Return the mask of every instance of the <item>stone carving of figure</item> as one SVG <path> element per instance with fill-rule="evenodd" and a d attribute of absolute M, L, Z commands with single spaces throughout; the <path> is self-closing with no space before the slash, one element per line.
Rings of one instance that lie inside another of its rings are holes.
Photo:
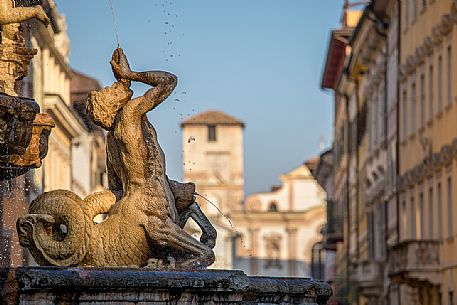
<path fill-rule="evenodd" d="M 21 5 L 34 4 L 38 4 L 31 7 L 17 7 L 14 0 L 0 0 L 0 92 L 15 96 L 15 81 L 24 77 L 27 73 L 27 69 L 29 62 L 37 52 L 33 49 L 26 48 L 24 40 L 20 32 L 20 23 L 30 19 L 35 18 L 41 21 L 46 27 L 50 21 L 40 4 L 41 1 L 36 0 L 29 4 L 26 0 L 22 0 Z"/>
<path fill-rule="evenodd" d="M 132 72 L 121 48 L 114 51 L 111 63 L 114 74 L 118 81 L 110 87 L 89 94 L 87 109 L 95 123 L 107 130 L 107 163 L 110 191 L 93 194 L 82 200 L 72 192 L 59 190 L 43 194 L 33 201 L 28 214 L 18 220 L 18 228 L 21 244 L 29 248 L 37 263 L 64 266 L 76 265 L 85 266 L 149 266 L 155 268 L 195 269 L 207 267 L 214 262 L 213 248 L 215 244 L 216 232 L 195 202 L 195 186 L 192 182 L 183 184 L 168 179 L 165 173 L 165 156 L 158 142 L 156 131 L 145 115 L 165 100 L 175 88 L 177 80 L 174 75 L 162 71 Z M 189 218 L 193 218 L 202 229 L 203 233 L 199 242 L 182 229 Z M 153 86 L 144 95 L 133 99 L 130 87 L 131 81 L 137 81 Z M 92 219 L 100 213 L 107 213 L 107 218 L 97 225 Z"/>

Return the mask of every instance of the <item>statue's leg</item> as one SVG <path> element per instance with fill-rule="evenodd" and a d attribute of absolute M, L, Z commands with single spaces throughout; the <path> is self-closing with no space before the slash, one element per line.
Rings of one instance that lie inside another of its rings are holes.
<path fill-rule="evenodd" d="M 186 210 L 194 203 L 195 199 L 195 184 L 190 182 L 186 183 L 183 183 L 172 180 L 167 177 L 168 183 L 175 199 L 176 208 L 179 214 L 180 214 Z"/>
<path fill-rule="evenodd" d="M 214 262 L 215 258 L 214 254 L 211 248 L 198 241 L 181 228 L 169 218 L 164 221 L 157 217 L 150 217 L 150 218 L 145 228 L 147 234 L 152 243 L 159 247 L 167 250 L 178 261 L 177 268 L 187 269 L 204 268 L 210 265 Z"/>
<path fill-rule="evenodd" d="M 200 242 L 213 249 L 216 243 L 217 232 L 214 228 L 211 223 L 206 216 L 201 210 L 199 206 L 196 202 L 192 204 L 179 215 L 179 226 L 183 229 L 188 219 L 191 218 L 196 222 L 202 231 L 202 234 L 200 238 Z"/>

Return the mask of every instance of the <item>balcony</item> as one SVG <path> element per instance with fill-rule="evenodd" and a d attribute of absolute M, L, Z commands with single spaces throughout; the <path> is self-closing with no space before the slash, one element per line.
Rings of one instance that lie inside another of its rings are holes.
<path fill-rule="evenodd" d="M 336 250 L 336 242 L 343 242 L 343 226 L 342 207 L 337 205 L 339 203 L 332 201 L 327 201 L 327 223 L 324 248 L 328 250 Z"/>
<path fill-rule="evenodd" d="M 352 280 L 357 286 L 360 290 L 360 294 L 367 296 L 381 296 L 383 289 L 383 269 L 384 263 L 375 260 L 359 262 L 354 269 L 354 272 L 352 276 Z"/>
<path fill-rule="evenodd" d="M 392 245 L 388 269 L 390 277 L 400 283 L 411 282 L 427 282 L 434 285 L 440 284 L 440 246 L 441 242 L 436 240 L 407 240 L 393 246 Z"/>

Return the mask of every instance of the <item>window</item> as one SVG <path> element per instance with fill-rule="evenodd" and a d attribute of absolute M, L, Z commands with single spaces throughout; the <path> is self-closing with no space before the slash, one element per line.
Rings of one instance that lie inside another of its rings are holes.
<path fill-rule="evenodd" d="M 442 96 L 442 87 L 443 69 L 443 65 L 442 56 L 441 53 L 438 57 L 438 79 L 437 77 L 438 82 L 437 86 L 438 86 L 438 109 L 438 113 L 442 111 L 442 106 L 443 101 Z"/>
<path fill-rule="evenodd" d="M 370 260 L 374 259 L 375 255 L 375 235 L 374 230 L 375 232 L 374 216 L 372 211 L 371 211 L 367 213 L 368 230 L 367 234 L 368 240 L 368 257 Z"/>
<path fill-rule="evenodd" d="M 420 127 L 424 127 L 425 123 L 425 77 L 423 71 L 420 76 L 420 97 L 419 95 L 420 103 Z"/>
<path fill-rule="evenodd" d="M 452 102 L 452 54 L 451 45 L 448 45 L 447 52 L 447 103 L 449 106 Z"/>
<path fill-rule="evenodd" d="M 449 305 L 454 305 L 453 295 L 453 291 L 449 291 L 448 293 L 449 297 Z"/>
<path fill-rule="evenodd" d="M 405 140 L 407 135 L 407 104 L 408 106 L 407 99 L 407 92 L 405 89 L 403 92 L 403 96 L 402 100 L 403 104 L 402 119 L 402 139 Z"/>
<path fill-rule="evenodd" d="M 438 220 L 439 220 L 437 224 L 438 224 L 438 238 L 441 240 L 443 237 L 443 229 L 442 222 L 441 220 L 443 219 L 442 206 L 442 197 L 441 182 L 438 182 L 437 187 L 437 196 Z"/>
<path fill-rule="evenodd" d="M 311 277 L 315 279 L 322 280 L 324 280 L 325 274 L 325 250 L 321 242 L 318 242 L 313 245 L 312 249 L 311 260 Z"/>
<path fill-rule="evenodd" d="M 453 215 L 452 196 L 452 178 L 449 176 L 447 179 L 447 212 L 446 210 L 448 221 L 448 237 L 452 237 L 453 235 Z"/>
<path fill-rule="evenodd" d="M 421 191 L 419 195 L 419 222 L 420 220 L 419 227 L 420 228 L 419 237 L 420 239 L 424 239 L 425 237 L 425 214 L 424 199 L 424 195 L 422 191 Z"/>
<path fill-rule="evenodd" d="M 277 212 L 278 208 L 277 203 L 274 201 L 273 201 L 269 203 L 269 206 L 268 211 L 271 212 Z"/>
<path fill-rule="evenodd" d="M 434 233 L 434 217 L 433 198 L 433 187 L 432 183 L 430 183 L 429 194 L 429 207 L 428 211 L 429 217 L 429 238 L 431 238 L 431 239 L 435 238 Z"/>
<path fill-rule="evenodd" d="M 374 98 L 373 101 L 373 121 L 371 122 L 373 141 L 373 145 L 375 148 L 378 141 L 377 137 L 378 133 L 378 102 L 376 98 Z"/>
<path fill-rule="evenodd" d="M 216 142 L 217 138 L 216 137 L 216 125 L 208 125 L 208 142 Z"/>
<path fill-rule="evenodd" d="M 277 268 L 280 269 L 282 268 L 281 260 L 280 262 L 281 256 L 281 236 L 278 234 L 272 234 L 270 235 L 265 237 L 265 253 L 266 251 L 265 269 Z"/>
<path fill-rule="evenodd" d="M 430 58 L 429 73 L 429 117 L 428 117 L 430 121 L 433 117 L 434 113 L 434 108 L 433 104 L 434 102 L 433 98 L 434 94 L 433 85 L 434 85 L 433 78 L 433 70 L 432 57 Z"/>
<path fill-rule="evenodd" d="M 378 101 L 377 106 L 378 104 L 378 111 L 377 113 L 379 117 L 378 120 L 378 135 L 377 139 L 378 139 L 377 143 L 381 142 L 382 137 L 383 138 L 385 130 L 385 126 L 386 112 L 384 111 L 385 107 L 385 86 L 383 83 L 379 88 Z"/>
<path fill-rule="evenodd" d="M 410 231 L 411 233 L 411 237 L 412 239 L 416 239 L 417 237 L 417 212 L 415 202 L 414 193 L 414 189 L 411 190 L 410 205 L 411 225 Z"/>
<path fill-rule="evenodd" d="M 417 0 L 412 0 L 413 4 L 413 19 L 412 17 L 413 21 L 417 16 L 418 12 L 418 4 L 419 4 Z"/>
<path fill-rule="evenodd" d="M 407 194 L 403 193 L 402 198 L 402 215 L 401 213 L 402 234 L 401 234 L 404 240 L 405 239 L 407 238 L 407 210 L 406 199 L 406 195 Z"/>
<path fill-rule="evenodd" d="M 416 88 L 416 83 L 414 80 L 411 85 L 411 103 L 412 101 L 411 110 L 411 134 L 414 134 L 416 130 Z M 414 78 L 416 77 L 414 76 L 413 76 Z"/>
<path fill-rule="evenodd" d="M 406 29 L 409 23 L 409 0 L 402 1 L 404 2 L 404 15 L 405 13 L 404 19 L 405 21 L 403 25 L 403 30 L 407 30 Z"/>

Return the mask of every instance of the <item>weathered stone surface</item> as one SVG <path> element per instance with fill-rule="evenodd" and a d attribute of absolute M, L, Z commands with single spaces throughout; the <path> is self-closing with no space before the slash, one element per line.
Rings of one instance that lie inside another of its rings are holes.
<path fill-rule="evenodd" d="M 10 179 L 23 174 L 31 168 L 39 167 L 47 151 L 47 140 L 50 130 L 54 126 L 52 120 L 47 115 L 36 116 L 39 112 L 39 106 L 35 101 L 24 98 L 18 98 L 16 90 L 17 81 L 26 76 L 30 61 L 38 51 L 26 47 L 20 29 L 20 23 L 32 18 L 36 18 L 45 24 L 49 25 L 49 20 L 38 0 L 28 1 L 0 0 L 0 180 Z M 31 5 L 34 7 L 25 7 Z"/>
<path fill-rule="evenodd" d="M 24 154 L 28 146 L 32 136 L 32 124 L 36 115 L 40 110 L 39 106 L 33 99 L 21 98 L 15 96 L 11 96 L 0 92 L 0 155 Z"/>
<path fill-rule="evenodd" d="M 216 232 L 195 201 L 195 185 L 191 183 L 181 183 L 169 180 L 165 173 L 165 156 L 158 142 L 156 131 L 145 115 L 164 101 L 175 88 L 177 81 L 175 76 L 166 72 L 132 72 L 122 49 L 116 49 L 112 57 L 111 64 L 117 82 L 112 86 L 89 94 L 87 110 L 94 122 L 107 130 L 107 165 L 110 190 L 93 194 L 83 200 L 71 191 L 57 190 L 42 194 L 31 203 L 29 213 L 17 221 L 20 245 L 28 247 L 36 262 L 42 265 L 67 266 L 137 266 L 160 270 L 188 270 L 203 269 L 215 262 L 213 249 L 216 238 Z M 193 218 L 203 231 L 199 241 L 195 239 L 183 229 L 189 218 Z M 132 99 L 131 81 L 138 81 L 154 87 L 142 96 Z M 108 214 L 107 218 L 99 225 L 92 220 L 99 214 Z"/>
<path fill-rule="evenodd" d="M 20 32 L 20 23 L 33 18 L 37 19 L 47 26 L 49 23 L 49 19 L 41 6 L 33 3 L 20 3 L 24 5 L 29 4 L 33 4 L 33 7 L 15 7 L 14 0 L 0 0 L 0 77 L 0 91 L 10 95 L 16 95 L 15 88 L 16 81 L 21 79 L 26 75 L 30 61 L 38 51 L 26 47 L 24 40 Z"/>
<path fill-rule="evenodd" d="M 103 304 L 107 305 L 116 304 L 240 304 L 304 304 L 323 305 L 332 294 L 329 285 L 308 279 L 249 277 L 240 271 L 233 271 L 217 270 L 194 272 L 174 272 L 146 271 L 142 269 L 117 269 L 113 268 L 93 269 L 42 267 L 27 267 L 0 271 L 0 286 L 4 303 L 8 305 L 15 304 Z"/>
<path fill-rule="evenodd" d="M 41 166 L 41 160 L 46 156 L 47 150 L 47 142 L 51 129 L 55 126 L 49 115 L 45 114 L 39 114 L 39 106 L 33 99 L 21 98 L 0 93 L 0 180 L 5 180 L 13 178 L 23 174 L 28 170 L 32 168 L 36 168 Z"/>

